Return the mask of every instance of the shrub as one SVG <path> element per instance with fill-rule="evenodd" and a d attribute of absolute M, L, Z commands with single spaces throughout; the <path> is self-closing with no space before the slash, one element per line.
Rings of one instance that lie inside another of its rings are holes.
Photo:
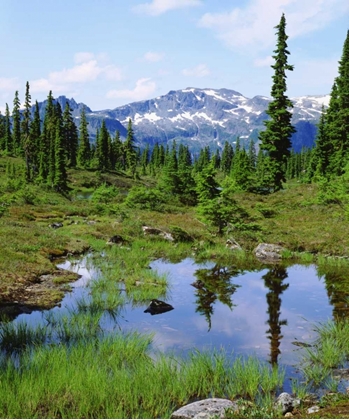
<path fill-rule="evenodd" d="M 163 211 L 163 205 L 165 202 L 165 198 L 163 194 L 159 190 L 155 189 L 148 189 L 144 187 L 134 187 L 130 189 L 125 201 L 125 206 L 132 208 L 146 209 L 156 211 Z"/>
<path fill-rule="evenodd" d="M 108 186 L 105 184 L 103 184 L 95 190 L 91 197 L 92 202 L 105 203 L 109 203 L 119 195 L 119 190 L 113 186 Z"/>

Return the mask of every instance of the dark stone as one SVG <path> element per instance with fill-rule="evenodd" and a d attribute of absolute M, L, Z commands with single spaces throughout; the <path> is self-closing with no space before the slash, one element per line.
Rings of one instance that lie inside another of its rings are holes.
<path fill-rule="evenodd" d="M 145 313 L 150 313 L 151 315 L 155 315 L 167 312 L 173 310 L 174 308 L 173 306 L 165 302 L 156 299 L 152 299 L 148 307 L 144 312 Z"/>
<path fill-rule="evenodd" d="M 112 236 L 108 241 L 107 244 L 122 244 L 126 242 L 120 235 L 116 235 Z"/>
<path fill-rule="evenodd" d="M 54 222 L 56 223 L 53 223 L 49 225 L 50 227 L 55 229 L 63 227 L 63 223 L 58 222 Z"/>

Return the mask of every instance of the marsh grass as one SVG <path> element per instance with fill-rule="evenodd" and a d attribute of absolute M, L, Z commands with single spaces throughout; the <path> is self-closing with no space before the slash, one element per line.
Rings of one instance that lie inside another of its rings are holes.
<path fill-rule="evenodd" d="M 305 348 L 301 365 L 301 369 L 308 384 L 317 387 L 321 386 L 331 390 L 337 389 L 338 383 L 333 377 L 332 372 L 334 368 L 343 367 L 348 359 L 349 353 L 349 323 L 345 320 L 340 320 L 336 321 L 330 321 L 314 326 L 318 337 L 313 347 Z"/>
<path fill-rule="evenodd" d="M 231 397 L 238 392 L 253 399 L 264 398 L 266 386 L 270 390 L 282 381 L 282 375 L 277 379 L 268 366 L 264 368 L 260 362 L 251 358 L 247 361 L 245 374 L 240 370 L 242 361 L 233 362 L 223 353 L 212 354 L 195 352 L 191 353 L 188 358 L 159 355 L 154 359 L 150 357 L 149 352 L 152 337 L 135 333 L 123 334 L 119 333 L 103 337 L 78 338 L 74 343 L 70 340 L 55 346 L 37 346 L 34 352 L 24 351 L 16 363 L 11 359 L 3 362 L 0 377 L 2 388 L 0 395 L 0 416 L 10 418 L 30 418 L 34 416 L 45 418 L 168 418 L 174 409 L 196 398 L 205 398 L 209 396 Z M 233 392 L 235 382 L 251 375 L 256 377 L 244 380 L 245 387 L 241 386 Z"/>
<path fill-rule="evenodd" d="M 0 322 L 0 349 L 7 353 L 18 352 L 22 351 L 29 347 L 37 346 L 44 343 L 47 339 L 48 335 L 48 329 L 44 326 L 29 327 L 27 323 L 21 322 L 15 323 L 11 322 Z"/>

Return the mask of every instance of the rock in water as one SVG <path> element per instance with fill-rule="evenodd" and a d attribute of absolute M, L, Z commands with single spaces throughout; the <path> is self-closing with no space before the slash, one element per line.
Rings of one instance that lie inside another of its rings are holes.
<path fill-rule="evenodd" d="M 148 307 L 144 312 L 147 313 L 151 313 L 149 314 L 153 315 L 164 313 L 173 310 L 174 308 L 173 306 L 165 302 L 161 301 L 157 299 L 152 299 Z"/>

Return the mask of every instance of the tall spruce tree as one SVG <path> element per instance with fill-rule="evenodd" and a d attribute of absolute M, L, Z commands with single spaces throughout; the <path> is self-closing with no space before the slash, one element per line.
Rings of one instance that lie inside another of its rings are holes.
<path fill-rule="evenodd" d="M 70 107 L 68 102 L 66 102 L 63 117 L 62 135 L 63 137 L 63 147 L 66 153 L 66 158 L 68 162 L 70 167 L 75 167 L 77 163 L 78 141 L 78 131 L 71 113 L 72 111 Z"/>
<path fill-rule="evenodd" d="M 275 27 L 277 30 L 277 45 L 273 57 L 276 63 L 271 66 L 274 70 L 274 74 L 272 78 L 273 82 L 271 93 L 273 99 L 270 103 L 266 112 L 270 116 L 270 120 L 265 121 L 266 130 L 260 134 L 261 145 L 261 149 L 267 152 L 264 161 L 265 167 L 263 184 L 271 190 L 276 191 L 282 189 L 282 183 L 285 182 L 285 165 L 290 152 L 291 143 L 290 139 L 295 130 L 291 123 L 292 114 L 290 110 L 293 106 L 291 101 L 286 94 L 287 89 L 286 80 L 286 71 L 293 71 L 293 66 L 288 64 L 288 58 L 289 52 L 287 49 L 286 20 L 283 13 L 279 24 Z"/>
<path fill-rule="evenodd" d="M 109 134 L 107 130 L 105 121 L 103 118 L 102 124 L 97 136 L 96 145 L 96 152 L 97 164 L 98 170 L 103 171 L 107 171 L 110 167 L 110 157 L 109 153 L 110 151 L 109 138 Z"/>
<path fill-rule="evenodd" d="M 5 124 L 4 143 L 4 149 L 6 153 L 7 154 L 11 154 L 13 151 L 13 141 L 11 133 L 11 128 L 10 113 L 8 104 L 6 102 L 5 113 Z"/>
<path fill-rule="evenodd" d="M 77 160 L 80 167 L 84 168 L 88 167 L 90 162 L 91 156 L 91 151 L 89 138 L 88 127 L 87 129 L 88 123 L 86 117 L 86 112 L 85 107 L 83 107 L 80 118 L 79 133 L 79 142 Z"/>
<path fill-rule="evenodd" d="M 54 147 L 54 166 L 55 164 L 53 179 L 53 186 L 56 191 L 63 192 L 67 189 L 67 183 L 66 160 L 66 152 L 64 149 L 64 137 L 62 124 L 62 120 L 57 114 L 56 125 L 56 131 Z"/>
<path fill-rule="evenodd" d="M 23 151 L 23 149 L 21 146 L 21 124 L 20 103 L 18 91 L 15 92 L 15 97 L 13 103 L 12 119 L 13 123 L 12 137 L 13 139 L 13 148 L 16 155 L 22 155 Z"/>
<path fill-rule="evenodd" d="M 127 135 L 126 140 L 124 144 L 126 161 L 126 168 L 129 173 L 133 176 L 135 175 L 137 162 L 137 157 L 136 148 L 134 144 L 135 143 L 133 127 L 132 126 L 132 122 L 130 118 L 128 122 Z"/>
<path fill-rule="evenodd" d="M 335 79 L 334 85 L 331 94 L 331 98 L 327 112 L 327 116 L 326 133 L 330 140 L 333 149 L 330 157 L 329 172 L 334 175 L 340 175 L 344 173 L 344 168 L 349 156 L 349 29 L 344 43 L 342 56 L 339 62 L 338 75 Z"/>
<path fill-rule="evenodd" d="M 39 105 L 36 100 L 33 120 L 31 123 L 29 137 L 29 141 L 28 150 L 30 157 L 32 165 L 32 177 L 35 177 L 37 175 L 39 166 L 39 154 L 40 150 L 39 149 L 40 144 L 41 128 L 41 124 L 39 110 Z"/>
<path fill-rule="evenodd" d="M 26 86 L 25 99 L 24 107 L 23 118 L 21 122 L 21 147 L 24 151 L 24 155 L 26 163 L 26 171 L 25 176 L 28 183 L 31 179 L 32 155 L 32 149 L 30 142 L 30 136 L 31 114 L 31 100 L 29 82 L 26 82 Z"/>

